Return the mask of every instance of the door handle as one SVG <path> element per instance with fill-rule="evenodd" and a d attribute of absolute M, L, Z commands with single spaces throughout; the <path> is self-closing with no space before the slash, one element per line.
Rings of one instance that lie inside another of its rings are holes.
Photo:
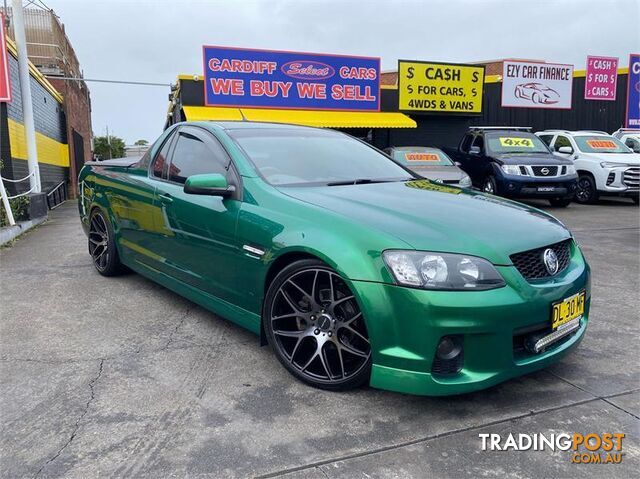
<path fill-rule="evenodd" d="M 161 194 L 160 196 L 159 194 L 160 201 L 165 204 L 169 204 L 173 202 L 173 197 L 172 199 L 171 195 L 165 194 Z"/>

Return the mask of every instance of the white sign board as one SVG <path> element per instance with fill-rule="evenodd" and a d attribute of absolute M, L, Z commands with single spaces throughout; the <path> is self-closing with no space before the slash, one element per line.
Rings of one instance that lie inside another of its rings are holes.
<path fill-rule="evenodd" d="M 571 109 L 573 77 L 573 65 L 512 61 L 505 61 L 503 65 L 502 98 L 502 107 L 565 109 Z"/>

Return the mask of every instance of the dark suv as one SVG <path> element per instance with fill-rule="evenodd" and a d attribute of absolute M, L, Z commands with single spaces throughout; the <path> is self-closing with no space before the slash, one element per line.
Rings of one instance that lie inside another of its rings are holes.
<path fill-rule="evenodd" d="M 512 198 L 547 198 L 553 206 L 565 207 L 573 200 L 577 187 L 577 177 L 575 167 L 571 161 L 554 155 L 545 143 L 527 128 L 489 127 L 471 127 L 462 139 L 457 149 L 444 149 L 461 167 L 470 177 L 474 186 L 485 192 Z"/>

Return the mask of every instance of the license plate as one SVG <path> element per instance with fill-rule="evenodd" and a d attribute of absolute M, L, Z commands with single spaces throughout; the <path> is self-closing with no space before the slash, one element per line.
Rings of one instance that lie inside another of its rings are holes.
<path fill-rule="evenodd" d="M 551 192 L 555 190 L 555 187 L 539 187 L 536 189 L 540 192 Z"/>
<path fill-rule="evenodd" d="M 561 301 L 557 302 L 552 305 L 552 329 L 555 330 L 559 327 L 583 315 L 585 306 L 586 292 L 583 290 L 576 294 Z"/>

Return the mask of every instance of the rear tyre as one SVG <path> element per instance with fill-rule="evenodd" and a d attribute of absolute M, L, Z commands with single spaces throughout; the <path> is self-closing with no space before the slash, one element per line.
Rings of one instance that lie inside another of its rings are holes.
<path fill-rule="evenodd" d="M 572 201 L 572 199 L 568 199 L 552 198 L 554 199 L 549 199 L 550 204 L 555 207 L 567 207 Z"/>
<path fill-rule="evenodd" d="M 490 175 L 490 176 L 486 177 L 483 183 L 482 190 L 483 192 L 496 195 L 498 194 L 497 185 L 497 183 L 494 177 Z"/>
<path fill-rule="evenodd" d="M 263 308 L 263 319 L 265 334 L 277 358 L 292 375 L 311 386 L 328 390 L 347 390 L 360 386 L 369 380 L 371 368 L 371 349 L 363 316 L 353 294 L 343 279 L 333 270 L 319 260 L 308 259 L 295 262 L 283 269 L 268 288 Z"/>
<path fill-rule="evenodd" d="M 596 186 L 595 179 L 591 175 L 587 174 L 581 174 L 578 180 L 577 189 L 575 197 L 575 201 L 582 204 L 592 204 L 597 202 L 598 198 L 598 194 Z"/>
<path fill-rule="evenodd" d="M 89 252 L 92 258 L 94 266 L 99 273 L 104 276 L 114 276 L 122 273 L 126 269 L 120 262 L 114 239 L 113 229 L 110 222 L 104 213 L 98 209 L 94 209 L 90 216 L 90 221 L 88 239 Z"/>

